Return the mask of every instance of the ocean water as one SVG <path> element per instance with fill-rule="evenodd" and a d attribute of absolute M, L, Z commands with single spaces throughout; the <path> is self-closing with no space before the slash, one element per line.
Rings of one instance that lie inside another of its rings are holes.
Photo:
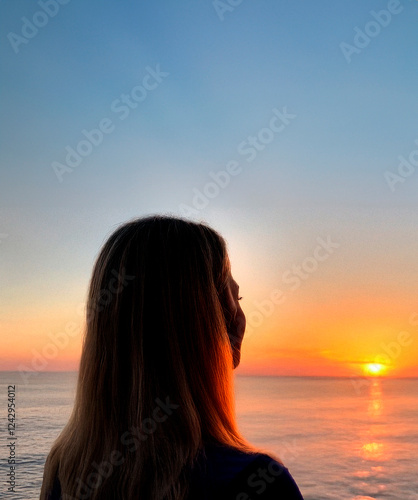
<path fill-rule="evenodd" d="M 418 500 L 418 379 L 347 379 L 313 378 L 249 377 L 236 376 L 236 406 L 239 425 L 246 438 L 264 450 L 279 456 L 289 469 L 299 486 L 305 500 Z M 39 498 L 44 461 L 52 443 L 68 419 L 74 398 L 76 373 L 40 373 L 25 381 L 16 372 L 0 372 L 1 457 L 0 466 L 0 497 L 18 500 L 33 500 Z M 8 493 L 6 484 L 8 468 L 7 427 L 7 385 L 17 385 L 16 402 L 17 427 L 16 432 L 16 493 Z"/>
<path fill-rule="evenodd" d="M 305 500 L 418 500 L 418 379 L 358 379 L 241 377 L 236 385 L 237 399 L 237 410 L 240 426 L 248 440 L 278 455 L 289 469 L 299 486 Z"/>

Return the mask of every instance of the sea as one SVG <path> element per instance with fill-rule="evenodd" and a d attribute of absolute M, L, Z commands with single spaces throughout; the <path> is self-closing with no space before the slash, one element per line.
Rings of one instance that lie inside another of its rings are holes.
<path fill-rule="evenodd" d="M 350 378 L 259 377 L 236 375 L 235 382 L 237 419 L 242 434 L 252 443 L 262 450 L 278 456 L 289 470 L 297 483 L 305 500 L 418 500 L 418 379 Z M 39 498 L 45 459 L 52 443 L 67 421 L 73 405 L 77 374 L 73 372 L 21 374 L 17 372 L 0 372 L 0 477 L 0 499 L 34 500 Z M 8 386 L 15 386 L 16 427 L 14 436 L 9 435 L 8 420 Z M 14 493 L 8 491 L 10 445 L 13 441 L 16 460 Z"/>

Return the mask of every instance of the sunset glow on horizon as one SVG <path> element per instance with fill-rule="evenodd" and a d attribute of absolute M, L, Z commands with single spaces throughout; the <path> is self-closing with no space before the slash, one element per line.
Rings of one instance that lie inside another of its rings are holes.
<path fill-rule="evenodd" d="M 355 301 L 354 294 L 347 290 L 342 294 L 337 293 L 339 287 L 325 283 L 326 277 L 338 272 L 338 258 L 328 260 L 326 273 L 319 271 L 294 291 L 281 286 L 277 281 L 275 287 L 267 285 L 271 277 L 260 275 L 259 287 L 250 287 L 254 279 L 247 261 L 240 248 L 242 235 L 237 235 L 234 228 L 229 227 L 221 231 L 228 238 L 233 274 L 239 284 L 243 299 L 241 303 L 247 318 L 247 327 L 242 347 L 241 363 L 235 373 L 245 375 L 357 377 L 418 377 L 416 362 L 418 355 L 418 314 L 414 312 L 414 300 L 395 303 L 382 314 L 384 299 L 376 296 L 373 302 L 364 297 Z M 86 276 L 79 292 L 80 302 L 73 299 L 67 303 L 40 304 L 34 309 L 21 305 L 1 326 L 10 333 L 1 338 L 1 370 L 54 371 L 77 370 L 81 353 L 82 339 L 85 326 L 83 296 L 85 298 L 90 271 L 86 270 Z M 315 283 L 316 278 L 321 282 L 321 288 Z"/>
<path fill-rule="evenodd" d="M 414 312 L 414 300 L 393 303 L 391 310 L 383 311 L 384 298 L 376 296 L 372 303 L 367 297 L 355 299 L 353 291 L 337 292 L 341 288 L 325 283 L 326 277 L 337 273 L 339 264 L 337 256 L 308 280 L 295 290 L 286 289 L 280 281 L 275 282 L 260 269 L 259 287 L 250 287 L 254 279 L 247 261 L 251 256 L 242 254 L 242 235 L 237 235 L 234 226 L 220 230 L 228 239 L 233 275 L 238 281 L 243 299 L 241 303 L 247 319 L 247 327 L 242 347 L 241 363 L 235 373 L 245 375 L 357 377 L 418 377 L 416 362 L 418 355 L 418 314 Z M 75 301 L 77 294 L 67 303 L 40 304 L 35 308 L 20 307 L 1 325 L 10 334 L 1 338 L 2 349 L 1 370 L 56 371 L 77 370 L 81 353 L 82 339 L 85 325 L 83 297 L 86 296 L 90 270 L 86 270 L 86 276 L 78 294 L 80 302 Z M 316 282 L 317 278 L 322 283 L 320 289 Z M 275 283 L 274 287 L 268 285 L 269 281 Z M 282 264 L 281 268 L 287 269 L 287 264 Z"/>

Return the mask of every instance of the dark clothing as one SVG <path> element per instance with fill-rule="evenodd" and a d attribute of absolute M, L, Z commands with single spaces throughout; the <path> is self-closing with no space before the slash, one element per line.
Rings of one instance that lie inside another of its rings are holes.
<path fill-rule="evenodd" d="M 262 453 L 252 454 L 243 453 L 235 449 L 219 445 L 207 445 L 204 452 L 199 458 L 197 466 L 193 470 L 189 500 L 304 500 L 288 469 L 267 455 Z"/>
<path fill-rule="evenodd" d="M 203 452 L 198 456 L 196 465 L 191 472 L 190 492 L 187 500 L 304 500 L 288 469 L 267 455 L 259 453 L 253 454 L 248 454 L 226 446 L 210 444 L 206 446 Z M 52 493 L 47 500 L 61 500 L 61 488 L 57 478 Z"/>

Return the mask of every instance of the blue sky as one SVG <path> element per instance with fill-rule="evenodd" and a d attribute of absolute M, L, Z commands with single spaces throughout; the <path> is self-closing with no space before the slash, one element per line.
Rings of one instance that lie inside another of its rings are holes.
<path fill-rule="evenodd" d="M 418 5 L 411 1 L 292 2 L 244 0 L 220 19 L 211 1 L 109 2 L 70 0 L 30 39 L 13 47 L 10 32 L 22 36 L 23 18 L 31 20 L 41 8 L 37 1 L 1 2 L 2 117 L 0 162 L 1 210 L 0 214 L 0 268 L 6 316 L 19 303 L 30 309 L 34 303 L 79 302 L 84 297 L 91 266 L 100 245 L 115 225 L 129 218 L 154 212 L 179 213 L 180 204 L 192 205 L 195 189 L 202 191 L 212 180 L 209 173 L 224 170 L 229 162 L 236 161 L 240 171 L 195 217 L 209 221 L 227 237 L 245 285 L 261 291 L 272 286 L 274 273 L 309 251 L 318 235 L 330 233 L 346 242 L 347 259 L 339 264 L 341 279 L 359 276 L 367 289 L 382 272 L 387 283 L 402 281 L 409 290 L 418 274 L 414 256 L 409 249 L 416 244 L 418 170 L 391 191 L 383 173 L 397 170 L 399 154 L 406 157 L 417 148 L 418 75 L 416 61 Z M 84 138 L 82 131 L 95 129 L 107 117 L 114 128 L 73 171 L 58 179 L 51 165 L 55 162 L 65 163 L 66 146 L 75 149 Z M 355 27 L 364 30 L 374 14 L 390 7 L 398 12 L 348 63 L 339 44 L 354 44 Z M 237 150 L 239 145 L 268 127 L 276 108 L 294 116 L 281 132 L 275 132 L 251 162 Z M 112 105 L 142 83 L 150 68 L 166 74 L 141 102 L 137 102 L 123 121 Z M 370 277 L 357 262 L 377 263 Z M 393 256 L 388 270 L 387 255 Z"/>

